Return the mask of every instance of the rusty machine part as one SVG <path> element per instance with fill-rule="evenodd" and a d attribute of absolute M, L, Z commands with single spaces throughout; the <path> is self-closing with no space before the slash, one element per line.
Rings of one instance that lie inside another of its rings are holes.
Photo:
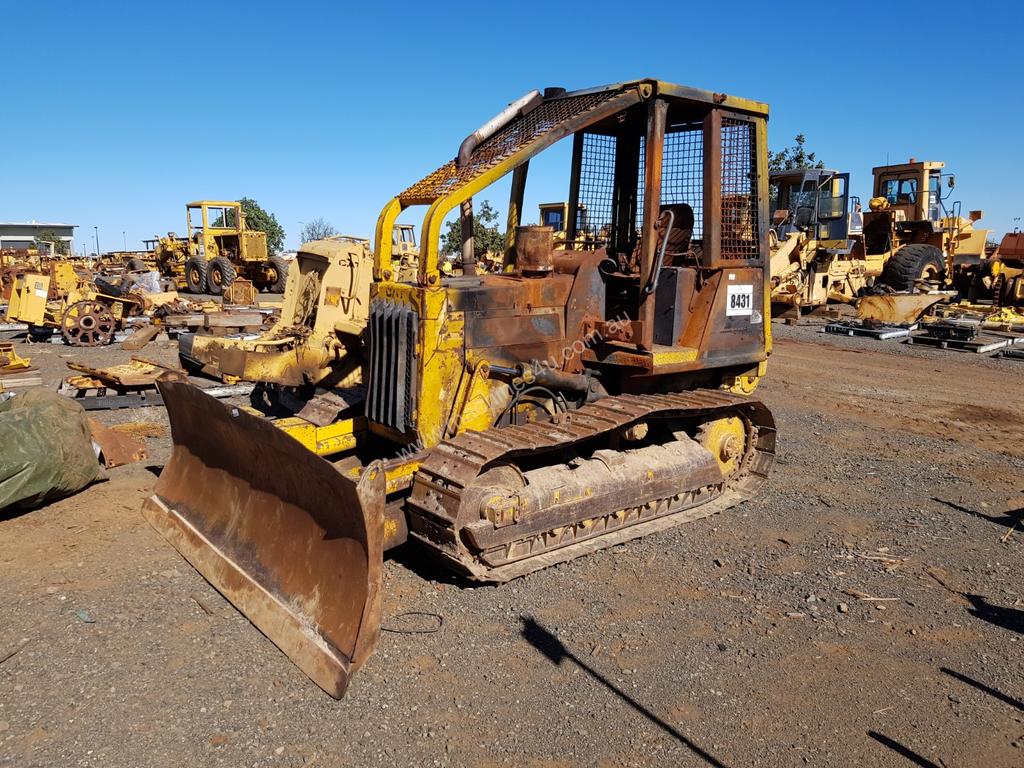
<path fill-rule="evenodd" d="M 338 697 L 378 641 L 382 552 L 409 539 L 472 580 L 499 582 L 648 533 L 723 510 L 756 494 L 774 461 L 775 426 L 769 409 L 749 396 L 765 372 L 769 346 L 767 105 L 654 80 L 642 80 L 573 92 L 553 88 L 521 98 L 466 139 L 457 157 L 386 203 L 377 224 L 366 310 L 362 372 L 366 398 L 329 407 L 339 420 L 294 431 L 294 418 L 271 423 L 216 403 L 183 383 L 158 383 L 172 426 L 174 452 L 144 510 L 148 521 L 325 691 Z M 447 214 L 459 209 L 471 237 L 471 198 L 507 175 L 512 175 L 507 273 L 445 276 L 441 267 L 439 232 Z M 520 226 L 529 160 L 567 136 L 574 144 L 564 237 L 555 248 L 550 233 Z M 415 205 L 426 210 L 416 275 L 396 280 L 392 231 L 400 213 Z M 305 307 L 320 314 L 326 292 L 310 283 L 309 301 L 286 301 L 282 320 Z M 581 208 L 596 238 L 576 232 Z M 360 348 L 355 348 L 334 365 L 350 366 Z M 299 265 L 308 280 L 314 263 Z"/>
<path fill-rule="evenodd" d="M 99 447 L 99 458 L 105 468 L 115 468 L 126 464 L 144 460 L 148 457 L 144 441 L 129 435 L 109 428 L 91 417 L 88 421 L 93 442 Z"/>
<path fill-rule="evenodd" d="M 990 264 L 990 274 L 982 277 L 980 282 L 994 301 L 1001 307 L 1024 307 L 1024 233 L 1015 231 L 1004 235 Z"/>
<path fill-rule="evenodd" d="M 31 362 L 31 358 L 22 357 L 18 355 L 13 342 L 0 342 L 0 374 L 32 371 L 37 369 L 32 367 Z"/>
<path fill-rule="evenodd" d="M 236 408 L 226 409 L 214 399 L 183 383 L 160 383 L 172 427 L 173 453 L 160 478 L 158 492 L 143 509 L 150 522 L 212 583 L 312 679 L 331 695 L 340 698 L 345 692 L 350 674 L 370 656 L 379 636 L 383 533 L 384 475 L 378 466 L 368 466 L 354 482 L 271 424 Z M 247 493 L 224 505 L 220 490 L 244 481 Z M 207 514 L 197 515 L 189 511 L 196 505 Z"/>
<path fill-rule="evenodd" d="M 554 268 L 554 230 L 551 226 L 522 226 L 517 229 L 515 239 L 515 246 L 517 257 L 517 265 L 522 275 L 542 275 L 552 272 Z"/>
<path fill-rule="evenodd" d="M 884 324 L 905 325 L 913 324 L 934 305 L 950 299 L 955 295 L 955 291 L 936 291 L 928 293 L 880 293 L 864 296 L 857 301 L 857 314 L 859 318 Z"/>
<path fill-rule="evenodd" d="M 359 336 L 365 329 L 372 275 L 372 256 L 367 243 L 348 239 L 327 239 L 303 244 L 290 269 L 279 320 L 255 338 L 216 338 L 210 335 L 188 335 L 179 338 L 179 355 L 185 365 L 217 378 L 243 380 L 290 387 L 309 385 L 333 386 L 358 384 L 361 359 L 349 352 L 359 348 Z"/>
<path fill-rule="evenodd" d="M 72 304 L 65 310 L 61 318 L 61 331 L 66 343 L 76 346 L 94 346 L 110 344 L 117 326 L 116 318 L 108 305 L 96 300 L 84 300 Z"/>

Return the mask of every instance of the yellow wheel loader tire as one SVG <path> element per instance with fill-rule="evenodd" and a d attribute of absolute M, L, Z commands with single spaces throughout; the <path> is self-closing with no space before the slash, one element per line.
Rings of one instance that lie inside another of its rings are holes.
<path fill-rule="evenodd" d="M 218 257 L 213 259 L 209 262 L 207 272 L 206 287 L 209 294 L 219 296 L 236 279 L 236 271 L 234 265 L 227 259 L 223 257 Z"/>
<path fill-rule="evenodd" d="M 186 286 L 189 292 L 197 294 L 204 293 L 206 289 L 207 275 L 207 261 L 197 258 L 193 258 L 188 261 L 185 266 L 185 278 Z"/>
<path fill-rule="evenodd" d="M 921 243 L 916 243 L 903 246 L 889 259 L 878 282 L 885 284 L 897 291 L 915 291 L 920 280 L 939 281 L 945 277 L 945 266 L 942 252 L 937 246 Z"/>
<path fill-rule="evenodd" d="M 269 260 L 270 274 L 274 279 L 269 282 L 268 289 L 273 293 L 284 293 L 290 261 L 279 256 L 271 256 Z"/>

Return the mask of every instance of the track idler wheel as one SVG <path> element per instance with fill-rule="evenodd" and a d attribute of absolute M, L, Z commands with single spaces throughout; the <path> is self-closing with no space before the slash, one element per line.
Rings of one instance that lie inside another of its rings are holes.
<path fill-rule="evenodd" d="M 116 327 L 116 320 L 108 307 L 99 301 L 87 300 L 77 302 L 68 307 L 61 319 L 62 335 L 68 344 L 76 346 L 96 346 L 109 344 L 113 338 Z"/>
<path fill-rule="evenodd" d="M 745 451 L 746 439 L 746 428 L 743 421 L 738 417 L 724 417 L 701 424 L 696 435 L 696 440 L 714 456 L 724 477 L 728 478 L 735 472 Z"/>

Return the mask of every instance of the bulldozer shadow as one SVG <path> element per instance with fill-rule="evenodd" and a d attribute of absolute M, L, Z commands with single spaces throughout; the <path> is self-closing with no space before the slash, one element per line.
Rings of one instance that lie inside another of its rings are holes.
<path fill-rule="evenodd" d="M 1008 511 L 1000 515 L 990 515 L 962 505 L 958 503 L 934 496 L 932 500 L 958 511 L 985 521 L 1008 528 L 1014 527 L 1024 521 L 1024 508 Z"/>
<path fill-rule="evenodd" d="M 1020 711 L 1024 712 L 1024 703 L 1001 691 L 966 675 L 946 667 L 940 667 L 941 672 L 986 694 L 997 700 L 1002 702 Z"/>
<path fill-rule="evenodd" d="M 873 730 L 868 730 L 867 735 L 874 740 L 904 758 L 912 764 L 925 768 L 940 768 L 940 766 L 932 761 L 915 752 L 899 742 L 885 735 Z"/>
<path fill-rule="evenodd" d="M 457 587 L 461 589 L 470 589 L 494 585 L 483 582 L 475 582 L 466 577 L 445 568 L 439 568 L 439 559 L 432 555 L 432 550 L 419 545 L 415 542 L 406 542 L 385 553 L 385 561 L 392 560 L 414 574 L 428 584 L 443 584 Z"/>
<path fill-rule="evenodd" d="M 1014 608 L 1003 607 L 988 601 L 984 596 L 972 594 L 962 594 L 963 598 L 967 600 L 972 606 L 967 611 L 973 616 L 994 625 L 1018 634 L 1024 634 L 1024 611 Z"/>
<path fill-rule="evenodd" d="M 572 663 L 613 694 L 664 732 L 676 740 L 709 765 L 719 768 L 725 768 L 725 764 L 702 748 L 631 696 L 619 688 L 600 673 L 574 654 L 558 637 L 532 617 L 520 615 L 521 634 L 524 639 L 548 659 L 552 663 L 559 667 L 564 661 Z"/>

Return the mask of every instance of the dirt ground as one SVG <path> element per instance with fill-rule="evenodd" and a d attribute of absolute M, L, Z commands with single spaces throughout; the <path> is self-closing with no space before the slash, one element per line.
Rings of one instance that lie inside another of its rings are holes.
<path fill-rule="evenodd" d="M 761 393 L 779 424 L 779 459 L 767 487 L 756 499 L 717 516 L 494 587 L 467 587 L 432 569 L 410 549 L 386 560 L 384 616 L 388 630 L 437 629 L 418 634 L 385 630 L 378 649 L 339 703 L 325 695 L 148 527 L 139 510 L 168 454 L 169 436 L 149 437 L 150 461 L 110 471 L 108 481 L 44 508 L 0 521 L 0 764 L 23 766 L 531 766 L 987 766 L 1024 766 L 1024 595 L 1020 580 L 1024 531 L 1015 525 L 1024 503 L 1024 423 L 1021 418 L 1023 363 L 860 339 L 825 337 L 812 328 L 775 326 L 776 348 Z M 73 349 L 49 344 L 31 348 L 48 386 L 55 386 Z M 105 420 L 167 424 L 162 408 L 104 413 Z M 108 349 L 85 353 L 98 365 L 125 360 L 129 353 Z M 172 362 L 174 345 L 149 345 L 142 354 Z"/>

